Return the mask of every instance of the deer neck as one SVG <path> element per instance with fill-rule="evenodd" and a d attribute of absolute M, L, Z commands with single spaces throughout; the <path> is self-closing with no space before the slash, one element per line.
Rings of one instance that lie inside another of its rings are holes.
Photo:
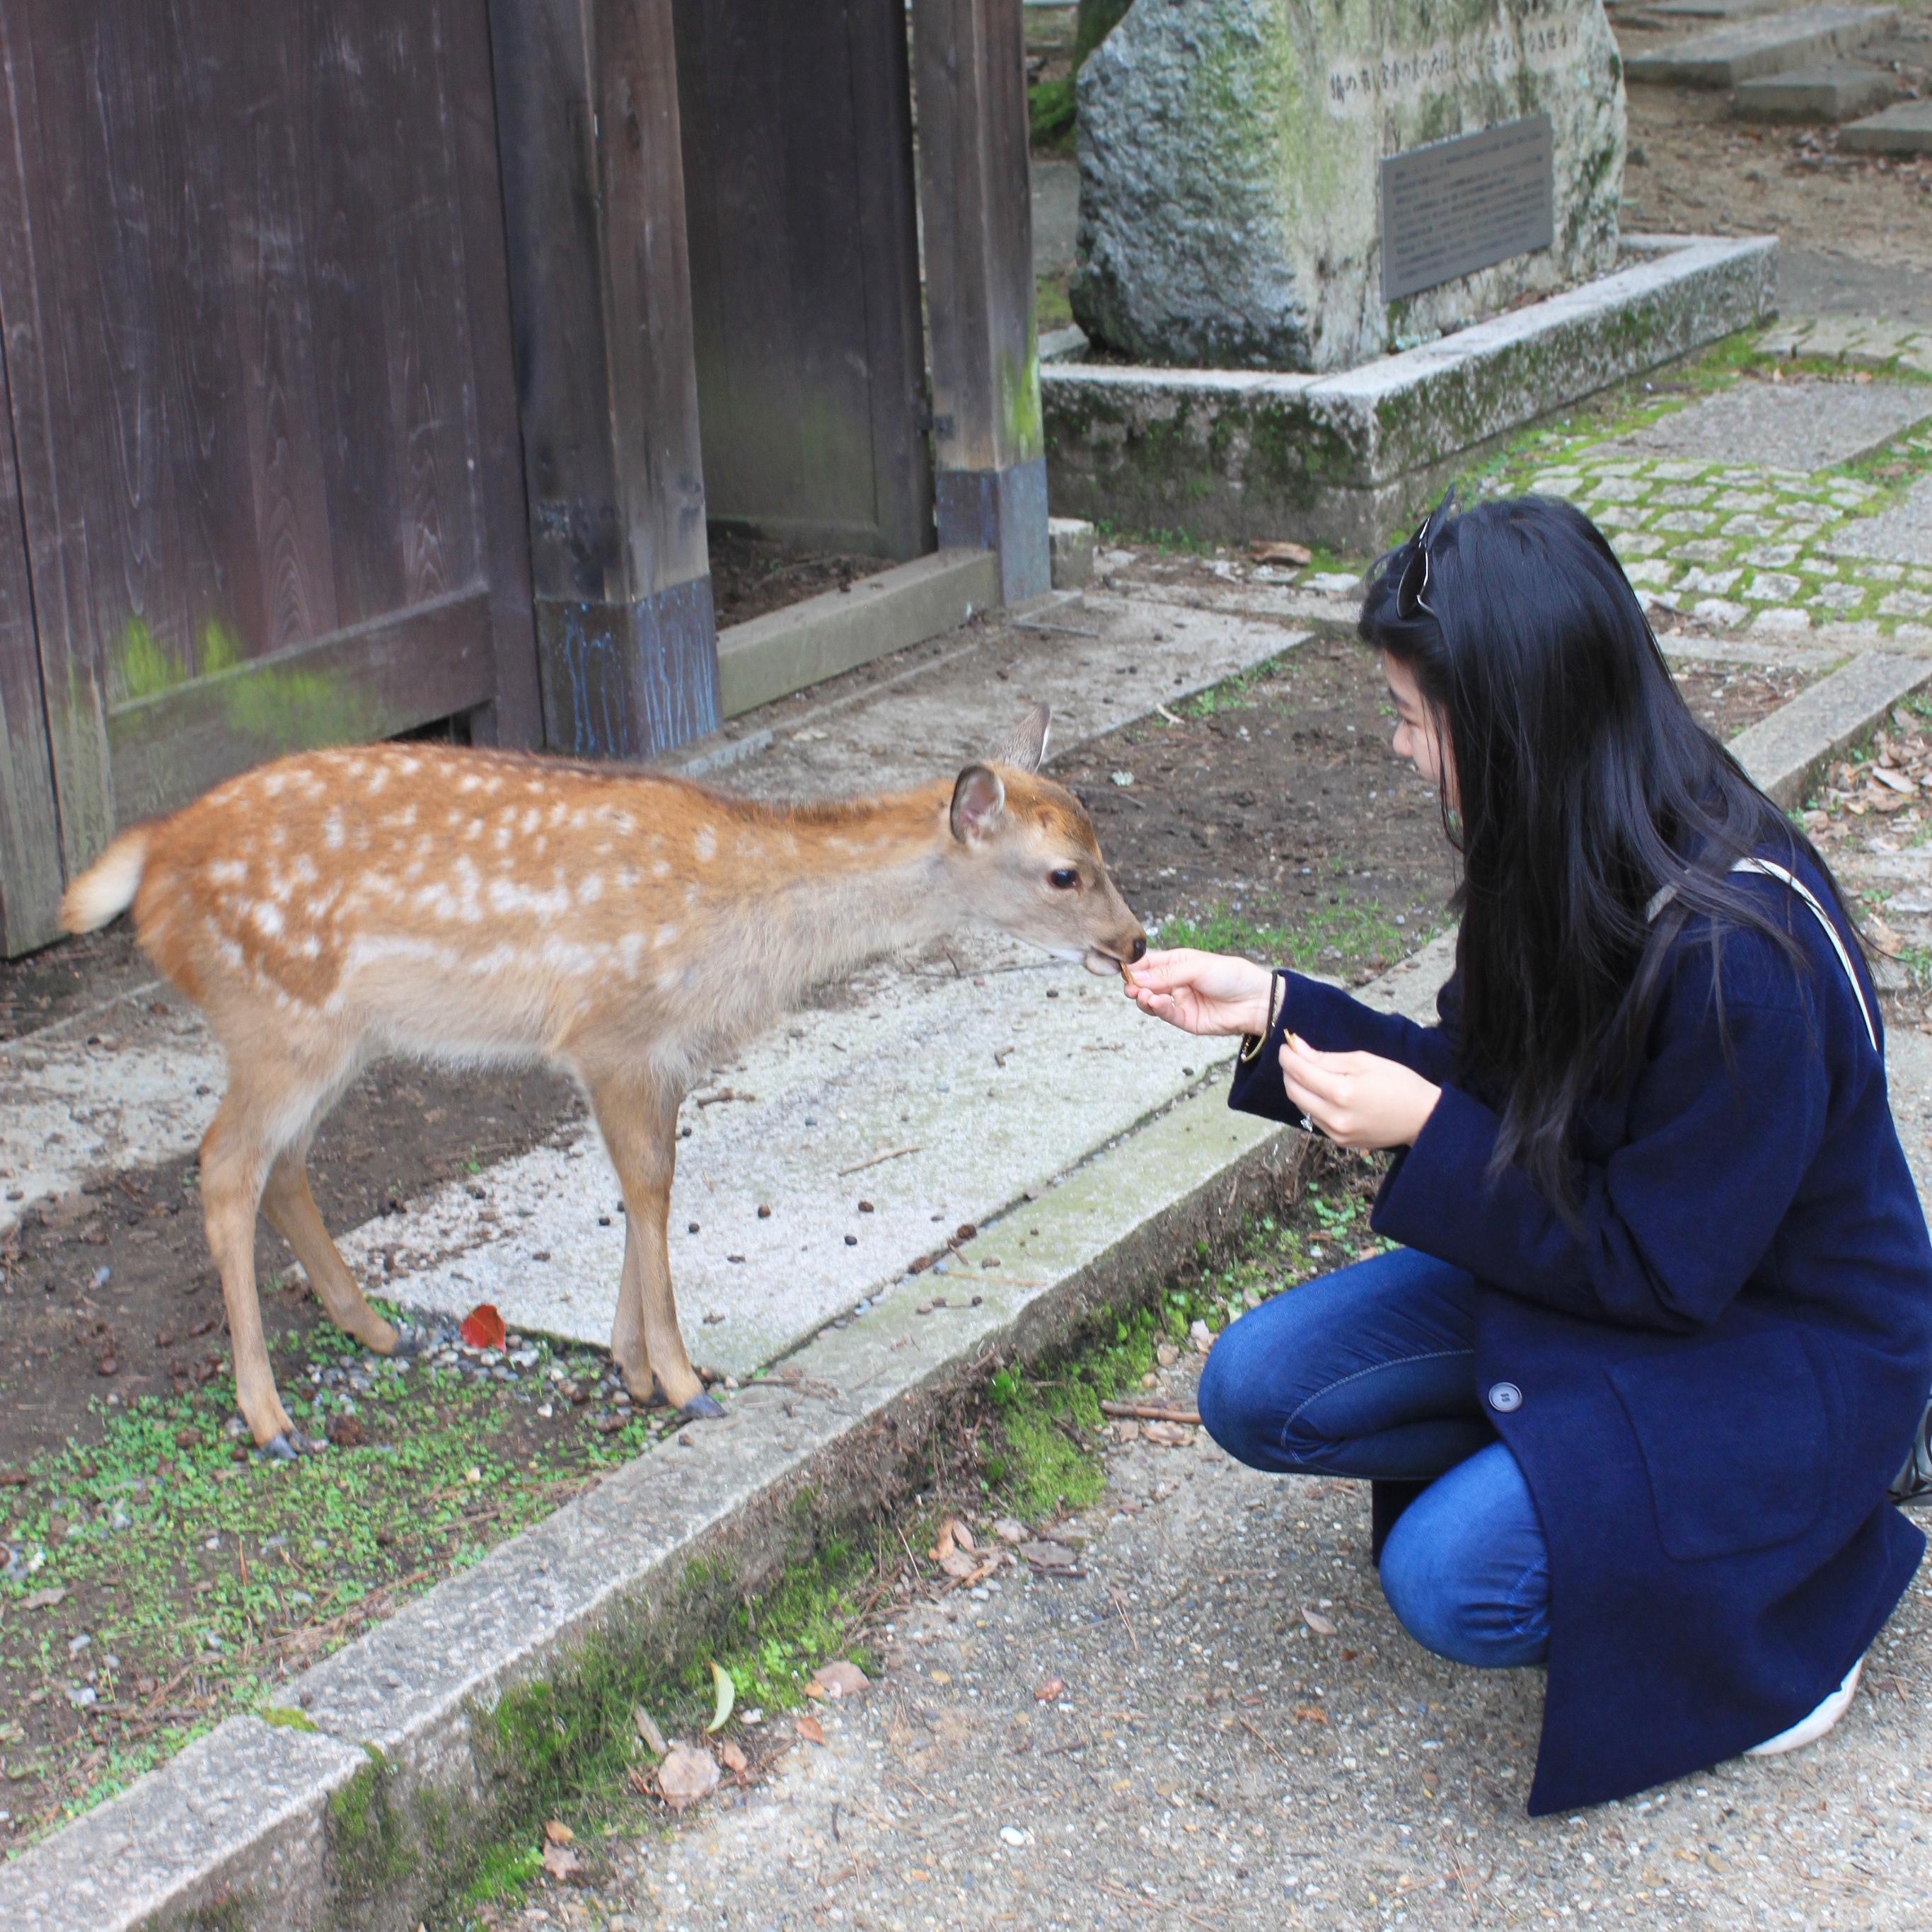
<path fill-rule="evenodd" d="M 922 944 L 950 931 L 969 914 L 955 880 L 947 813 L 951 787 L 942 783 L 915 791 L 835 804 L 764 807 L 738 827 L 748 862 L 715 911 L 752 1005 L 766 1013 L 790 1004 L 812 985 L 838 976 L 871 958 Z"/>

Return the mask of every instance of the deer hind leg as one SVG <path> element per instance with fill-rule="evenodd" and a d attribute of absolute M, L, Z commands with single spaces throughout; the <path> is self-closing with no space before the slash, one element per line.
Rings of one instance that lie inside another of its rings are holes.
<path fill-rule="evenodd" d="M 632 1077 L 588 1080 L 592 1107 L 624 1196 L 627 1223 L 625 1265 L 613 1336 L 613 1351 L 634 1400 L 649 1400 L 653 1376 L 670 1402 L 688 1416 L 710 1416 L 723 1413 L 690 1364 L 677 1321 L 668 1252 L 666 1226 L 674 1169 L 677 1100 L 645 1078 Z"/>
<path fill-rule="evenodd" d="M 200 1185 L 207 1240 L 220 1280 L 232 1352 L 237 1403 L 257 1445 L 278 1455 L 294 1454 L 294 1425 L 279 1399 L 264 1339 L 257 1300 L 254 1262 L 255 1224 L 259 1202 L 275 1151 L 258 1114 L 231 1088 L 201 1145 Z"/>
<path fill-rule="evenodd" d="M 260 1204 L 262 1215 L 292 1250 L 334 1324 L 376 1353 L 388 1355 L 396 1351 L 400 1339 L 397 1329 L 372 1309 L 329 1235 L 312 1196 L 302 1152 L 292 1148 L 284 1151 L 270 1167 Z"/>

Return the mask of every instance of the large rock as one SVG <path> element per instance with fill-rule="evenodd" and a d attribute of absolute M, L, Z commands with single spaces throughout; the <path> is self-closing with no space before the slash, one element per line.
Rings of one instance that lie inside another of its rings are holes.
<path fill-rule="evenodd" d="M 1598 0 L 1138 0 L 1078 76 L 1079 262 L 1070 293 L 1075 315 L 1091 338 L 1142 362 L 1172 365 L 1333 370 L 1424 341 L 1532 291 L 1546 291 L 1608 269 L 1615 260 L 1626 139 L 1622 63 Z M 1388 304 L 1382 299 L 1377 165 L 1384 156 L 1540 112 L 1550 115 L 1554 144 L 1554 245 Z"/>

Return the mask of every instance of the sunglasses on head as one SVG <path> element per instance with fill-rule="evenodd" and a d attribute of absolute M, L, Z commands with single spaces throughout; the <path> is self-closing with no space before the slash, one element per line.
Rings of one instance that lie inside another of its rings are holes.
<path fill-rule="evenodd" d="M 1419 610 L 1434 617 L 1436 614 L 1426 599 L 1431 573 L 1430 543 L 1449 518 L 1454 494 L 1453 486 L 1436 508 L 1426 514 L 1408 544 L 1409 555 L 1396 586 L 1396 602 L 1398 617 L 1405 621 L 1412 619 Z"/>

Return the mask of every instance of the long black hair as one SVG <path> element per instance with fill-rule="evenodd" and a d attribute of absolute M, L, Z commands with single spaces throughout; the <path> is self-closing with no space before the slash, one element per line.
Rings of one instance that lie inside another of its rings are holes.
<path fill-rule="evenodd" d="M 1592 1091 L 1614 1088 L 1636 1069 L 1667 952 L 1690 917 L 1706 918 L 1714 952 L 1727 928 L 1760 932 L 1803 970 L 1808 963 L 1786 926 L 1774 922 L 1729 870 L 1733 860 L 1754 852 L 1792 865 L 1800 851 L 1832 883 L 1811 844 L 1688 710 L 1617 559 L 1595 526 L 1568 502 L 1533 496 L 1484 503 L 1450 520 L 1447 505 L 1375 569 L 1359 622 L 1361 638 L 1409 670 L 1454 760 L 1458 810 L 1443 794 L 1445 824 L 1462 853 L 1460 1053 L 1463 1070 L 1502 1099 L 1496 1167 L 1520 1161 L 1547 1199 L 1568 1217 L 1576 1199 L 1570 1140 L 1576 1109 Z"/>

